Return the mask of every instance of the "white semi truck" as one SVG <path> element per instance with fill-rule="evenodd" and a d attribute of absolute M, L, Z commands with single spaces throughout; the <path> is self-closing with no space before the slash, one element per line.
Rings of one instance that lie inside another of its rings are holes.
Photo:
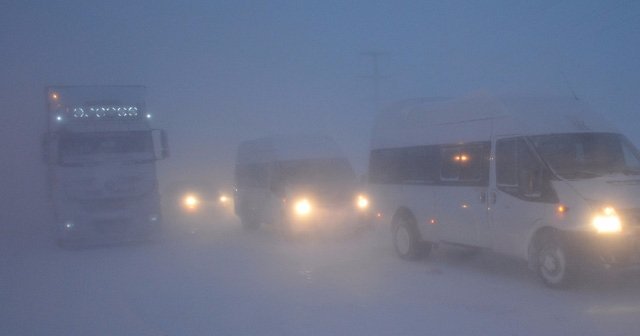
<path fill-rule="evenodd" d="M 146 240 L 161 231 L 160 199 L 155 162 L 168 156 L 167 138 L 165 132 L 151 127 L 152 114 L 145 107 L 145 86 L 51 86 L 46 88 L 46 115 L 48 128 L 43 141 L 44 155 L 47 166 L 48 193 L 53 206 L 56 238 L 59 245 L 68 246 Z"/>

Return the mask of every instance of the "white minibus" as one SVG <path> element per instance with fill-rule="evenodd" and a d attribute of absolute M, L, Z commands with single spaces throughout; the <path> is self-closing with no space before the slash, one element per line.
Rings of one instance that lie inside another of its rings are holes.
<path fill-rule="evenodd" d="M 555 97 L 521 98 L 472 97 L 463 99 L 405 104 L 382 112 L 377 117 L 372 136 L 368 176 L 370 197 L 383 218 L 389 218 L 396 254 L 405 259 L 415 259 L 428 252 L 435 244 L 449 243 L 487 249 L 526 260 L 548 287 L 561 288 L 569 286 L 587 266 L 626 268 L 640 265 L 640 154 L 627 138 L 578 100 Z"/>

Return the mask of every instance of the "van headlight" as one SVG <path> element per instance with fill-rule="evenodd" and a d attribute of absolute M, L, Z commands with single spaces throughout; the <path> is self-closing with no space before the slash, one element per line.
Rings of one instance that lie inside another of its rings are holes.
<path fill-rule="evenodd" d="M 622 229 L 622 224 L 619 216 L 614 208 L 608 206 L 603 208 L 597 213 L 593 217 L 591 223 L 598 233 L 619 233 Z"/>
<path fill-rule="evenodd" d="M 356 205 L 358 209 L 363 210 L 367 209 L 369 206 L 369 199 L 364 195 L 361 194 L 357 196 L 356 201 Z"/>
<path fill-rule="evenodd" d="M 306 216 L 310 214 L 312 210 L 312 207 L 310 202 L 306 199 L 299 199 L 301 200 L 297 200 L 294 204 L 294 209 L 295 213 L 299 216 Z"/>
<path fill-rule="evenodd" d="M 182 206 L 188 211 L 195 211 L 200 207 L 201 201 L 199 196 L 195 194 L 191 193 L 184 195 L 182 199 Z"/>

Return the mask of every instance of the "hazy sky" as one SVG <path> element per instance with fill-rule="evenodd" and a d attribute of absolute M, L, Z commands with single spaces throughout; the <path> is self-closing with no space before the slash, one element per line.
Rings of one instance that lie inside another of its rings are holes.
<path fill-rule="evenodd" d="M 44 181 L 38 140 L 45 128 L 43 86 L 53 84 L 139 84 L 148 86 L 148 108 L 156 115 L 157 126 L 169 130 L 173 156 L 160 164 L 167 180 L 186 173 L 204 178 L 215 176 L 229 177 L 234 151 L 240 140 L 277 132 L 322 132 L 334 136 L 344 146 L 359 170 L 363 170 L 374 107 L 370 59 L 361 53 L 374 50 L 387 53 L 380 59 L 382 103 L 420 96 L 460 96 L 479 91 L 493 93 L 556 94 L 571 95 L 571 91 L 616 122 L 637 145 L 640 139 L 636 129 L 640 122 L 636 111 L 640 102 L 640 1 L 631 1 L 174 1 L 4 1 L 0 13 L 0 61 L 1 189 L 0 223 L 39 221 L 41 212 L 27 210 L 41 207 Z"/>

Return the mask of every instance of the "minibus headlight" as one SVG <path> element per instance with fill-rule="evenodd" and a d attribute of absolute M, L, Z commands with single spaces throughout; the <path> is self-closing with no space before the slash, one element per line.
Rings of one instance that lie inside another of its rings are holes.
<path fill-rule="evenodd" d="M 598 233 L 617 233 L 622 230 L 622 226 L 620 218 L 616 211 L 613 207 L 604 207 L 597 213 L 593 216 L 592 221 L 592 225 Z"/>
<path fill-rule="evenodd" d="M 363 210 L 367 209 L 369 206 L 369 201 L 367 197 L 363 195 L 358 195 L 356 199 L 356 205 L 358 209 Z"/>
<path fill-rule="evenodd" d="M 219 196 L 219 202 L 224 205 L 228 203 L 230 199 L 227 195 L 223 194 Z"/>
<path fill-rule="evenodd" d="M 182 204 L 183 208 L 187 210 L 192 212 L 197 210 L 200 207 L 201 201 L 199 196 L 195 194 L 190 193 L 183 196 L 182 200 Z"/>
<path fill-rule="evenodd" d="M 294 203 L 294 210 L 297 215 L 302 216 L 306 216 L 310 214 L 312 209 L 311 204 L 307 199 L 300 199 Z"/>

